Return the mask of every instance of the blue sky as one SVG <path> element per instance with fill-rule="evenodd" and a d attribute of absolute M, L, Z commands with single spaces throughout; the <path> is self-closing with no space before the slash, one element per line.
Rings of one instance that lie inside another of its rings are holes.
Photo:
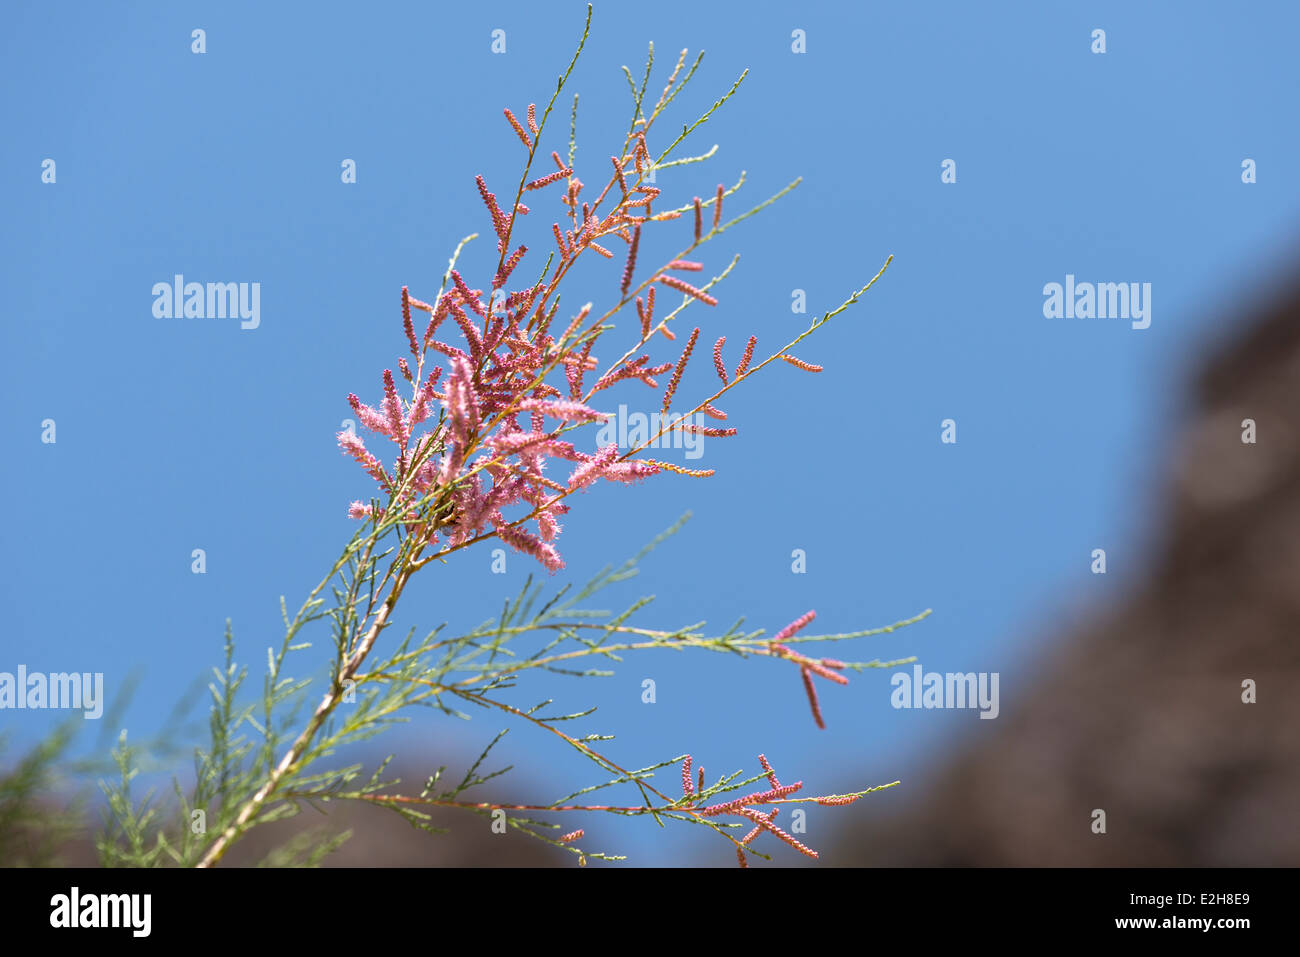
<path fill-rule="evenodd" d="M 581 495 L 559 543 L 569 566 L 554 586 L 626 557 L 689 508 L 695 516 L 608 604 L 656 593 L 646 624 L 747 621 L 773 630 L 813 607 L 825 632 L 881 625 L 933 608 L 914 629 L 842 648 L 841 658 L 918 656 L 927 670 L 999 672 L 1005 714 L 1060 626 L 1103 608 L 1140 583 L 1160 505 L 1155 486 L 1183 410 L 1182 378 L 1205 344 L 1232 333 L 1223 306 L 1260 295 L 1292 249 L 1296 213 L 1293 37 L 1300 20 L 1293 3 L 790 4 L 600 3 L 571 88 L 580 93 L 577 167 L 605 171 L 631 113 L 622 63 L 638 74 L 653 39 L 661 78 L 681 47 L 708 53 L 663 129 L 693 120 L 748 67 L 740 93 L 686 142 L 691 154 L 719 145 L 710 163 L 664 171 L 657 181 L 677 205 L 748 172 L 735 213 L 803 176 L 796 192 L 701 251 L 710 276 L 741 253 L 716 310 L 691 307 L 705 338 L 779 346 L 809 321 L 791 312 L 792 290 L 804 289 L 810 315 L 835 306 L 894 254 L 884 280 L 797 352 L 825 373 L 771 367 L 727 405 L 740 436 L 704 445 L 710 481 L 670 477 Z M 279 595 L 299 601 L 350 535 L 346 503 L 370 493 L 365 477 L 334 446 L 350 390 L 376 402 L 381 374 L 403 352 L 398 290 L 431 299 L 454 243 L 489 226 L 473 185 L 478 172 L 503 193 L 517 180 L 522 150 L 500 113 L 547 98 L 579 35 L 585 3 L 317 4 L 310 13 L 257 4 L 7 5 L 3 16 L 0 256 L 8 299 L 0 360 L 6 517 L 0 588 L 10 618 L 0 637 L 0 669 L 104 671 L 110 691 L 138 670 L 141 682 L 123 723 L 141 738 L 160 731 L 175 700 L 217 660 L 226 617 L 255 672 L 277 632 Z M 995 727 L 970 713 L 894 711 L 885 671 L 822 692 L 829 729 L 813 727 L 796 673 L 773 662 L 667 655 L 629 660 L 612 679 L 539 681 L 524 697 L 600 709 L 589 729 L 618 733 L 610 753 L 633 766 L 691 751 L 711 772 L 750 766 L 762 750 L 785 776 L 837 791 L 903 777 L 906 788 L 871 801 L 904 801 L 948 750 Z M 491 615 L 537 566 L 518 556 L 497 576 L 483 551 L 426 573 L 402 611 L 405 624 L 473 623 Z M 153 317 L 151 287 L 179 272 L 196 281 L 261 283 L 261 326 Z M 1151 283 L 1152 324 L 1139 331 L 1120 319 L 1045 319 L 1042 288 L 1070 274 L 1082 281 Z M 692 831 L 592 819 L 597 845 L 643 864 L 726 860 L 726 849 Z M 518 728 L 500 745 L 521 797 L 551 799 L 594 780 L 588 766 Z M 429 748 L 435 765 L 477 753 L 498 725 L 422 719 L 389 745 Z M 585 272 L 566 302 L 608 299 L 619 281 L 620 262 Z M 5 712 L 0 726 L 29 744 L 55 716 Z M 871 813 L 869 802 L 810 817 L 807 843 L 828 845 L 835 814 Z M 494 266 L 493 244 L 480 239 L 462 261 L 478 277 Z M 548 195 L 529 224 L 539 250 L 559 200 Z M 567 109 L 547 129 L 552 149 L 567 145 Z M 1090 553 L 1105 547 L 1109 573 L 1092 575 Z M 940 443 L 940 422 L 955 419 L 958 443 Z M 191 574 L 192 549 L 206 550 L 207 574 Z M 192 29 L 206 30 L 207 53 L 191 53 Z M 640 701 L 645 677 L 657 681 L 657 704 Z M 357 183 L 340 182 L 342 160 L 356 160 Z M 806 551 L 807 574 L 791 573 L 792 550 Z M 40 442 L 44 419 L 56 420 L 57 443 Z M 940 182 L 943 160 L 956 161 L 957 182 Z M 1241 182 L 1244 159 L 1256 161 L 1258 182 Z M 492 30 L 505 30 L 506 53 L 492 53 Z M 42 183 L 43 160 L 56 161 L 56 183 Z M 1106 32 L 1106 53 L 1090 52 L 1096 28 Z M 806 31 L 806 53 L 792 52 L 793 30 Z M 712 374 L 700 363 L 682 393 Z"/>

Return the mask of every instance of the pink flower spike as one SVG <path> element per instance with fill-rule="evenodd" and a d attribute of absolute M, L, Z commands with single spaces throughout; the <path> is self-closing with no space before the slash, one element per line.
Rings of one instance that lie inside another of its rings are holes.
<path fill-rule="evenodd" d="M 408 300 L 411 307 L 430 313 L 434 313 L 434 307 L 430 304 L 411 296 L 408 295 Z"/>
<path fill-rule="evenodd" d="M 517 406 L 521 411 L 537 411 L 553 418 L 568 422 L 590 422 L 605 421 L 609 414 L 593 410 L 577 401 L 558 399 L 533 399 L 523 399 Z"/>
<path fill-rule="evenodd" d="M 512 112 L 509 108 L 504 108 L 504 114 L 523 144 L 530 150 L 532 149 L 532 143 L 520 124 Z"/>
<path fill-rule="evenodd" d="M 454 302 L 449 302 L 449 309 L 455 322 L 462 332 L 470 349 L 470 357 L 477 361 L 483 350 L 482 338 L 475 324 L 469 320 L 464 310 Z"/>
<path fill-rule="evenodd" d="M 813 682 L 811 673 L 807 667 L 801 668 L 801 674 L 814 719 L 819 728 L 824 730 L 826 726 L 820 708 L 816 690 Z"/>
<path fill-rule="evenodd" d="M 717 306 L 718 300 L 714 296 L 673 276 L 661 275 L 657 280 L 661 283 L 699 300 L 710 306 Z"/>
<path fill-rule="evenodd" d="M 412 355 L 418 359 L 419 355 L 418 345 L 415 336 L 411 315 L 411 303 L 408 286 L 403 286 L 401 292 L 402 297 L 403 327 L 408 339 L 409 345 Z"/>
<path fill-rule="evenodd" d="M 638 313 L 641 323 L 642 343 L 650 337 L 650 326 L 654 309 L 655 288 L 652 284 L 646 291 L 645 304 L 643 309 L 641 296 L 636 299 Z"/>
<path fill-rule="evenodd" d="M 478 296 L 473 293 L 456 270 L 452 268 L 451 276 L 460 295 L 461 301 L 481 317 L 486 317 L 486 313 Z"/>
<path fill-rule="evenodd" d="M 641 227 L 637 226 L 633 231 L 629 247 L 628 254 L 620 285 L 621 297 L 626 298 L 634 273 L 641 232 Z"/>
<path fill-rule="evenodd" d="M 694 792 L 691 775 L 692 763 L 692 758 L 689 754 L 685 756 L 682 768 L 682 781 L 684 796 L 692 796 Z"/>
<path fill-rule="evenodd" d="M 466 445 L 479 426 L 479 398 L 473 385 L 472 370 L 468 361 L 459 355 L 452 359 L 452 373 L 448 380 L 444 402 L 458 448 Z"/>
<path fill-rule="evenodd" d="M 776 776 L 774 771 L 763 754 L 759 754 L 758 759 L 767 776 L 769 783 L 773 789 L 777 789 L 781 787 L 780 783 Z"/>
<path fill-rule="evenodd" d="M 564 563 L 556 549 L 551 545 L 519 527 L 507 524 L 500 520 L 495 526 L 498 537 L 517 551 L 531 555 L 544 565 L 549 571 L 554 572 L 564 567 Z"/>
<path fill-rule="evenodd" d="M 771 639 L 774 642 L 781 642 L 791 637 L 816 618 L 816 611 L 810 610 L 782 629 Z"/>
<path fill-rule="evenodd" d="M 577 467 L 570 476 L 567 483 L 570 490 L 581 488 L 589 485 L 607 471 L 617 458 L 619 453 L 619 446 L 615 443 L 611 443 Z"/>
<path fill-rule="evenodd" d="M 579 829 L 572 832 L 566 833 L 558 838 L 558 843 L 565 844 L 581 839 L 585 833 L 583 829 Z"/>
<path fill-rule="evenodd" d="M 733 813 L 756 804 L 764 803 L 782 798 L 801 789 L 802 781 L 794 784 L 777 787 L 761 792 L 756 792 L 715 805 L 704 808 L 697 812 L 701 817 L 710 817 Z"/>
<path fill-rule="evenodd" d="M 434 383 L 442 370 L 436 367 L 431 373 L 411 409 L 408 419 L 408 428 L 413 427 L 428 418 L 431 404 L 435 396 Z"/>
<path fill-rule="evenodd" d="M 541 454 L 554 457 L 569 458 L 573 455 L 571 444 L 555 439 L 552 435 L 542 432 L 520 432 L 497 433 L 486 440 L 486 444 L 500 455 L 507 456 L 526 452 L 530 455 Z"/>
<path fill-rule="evenodd" d="M 816 799 L 816 804 L 827 806 L 842 806 L 850 804 L 860 799 L 864 795 L 845 795 L 843 796 L 829 796 Z"/>
<path fill-rule="evenodd" d="M 392 437 L 391 428 L 385 416 L 376 410 L 362 403 L 355 394 L 349 394 L 348 402 L 364 427 L 377 433 Z"/>
<path fill-rule="evenodd" d="M 391 370 L 385 369 L 383 375 L 385 390 L 384 410 L 392 435 L 404 450 L 409 442 L 409 433 L 403 412 L 401 400 L 398 396 Z"/>
<path fill-rule="evenodd" d="M 682 271 L 702 271 L 704 267 L 702 263 L 682 260 L 673 260 L 664 268 Z"/>
<path fill-rule="evenodd" d="M 818 858 L 819 854 L 788 834 L 759 812 L 748 809 L 739 812 L 781 840 L 801 853 L 812 858 Z"/>
<path fill-rule="evenodd" d="M 631 484 L 658 473 L 660 469 L 659 463 L 649 460 L 637 460 L 635 461 L 616 462 L 609 466 L 602 477 L 611 481 L 617 481 Z"/>
<path fill-rule="evenodd" d="M 809 659 L 803 659 L 804 667 L 816 674 L 838 684 L 845 685 L 849 684 L 848 678 L 832 670 L 826 668 L 816 661 Z"/>
<path fill-rule="evenodd" d="M 695 327 L 676 365 L 662 401 L 662 414 L 667 414 L 685 368 L 691 356 L 700 331 L 699 327 Z"/>
<path fill-rule="evenodd" d="M 499 242 L 503 242 L 506 234 L 506 223 L 505 218 L 497 203 L 495 195 L 488 191 L 483 175 L 477 175 L 476 180 L 480 194 L 492 217 L 494 229 L 498 236 Z"/>
<path fill-rule="evenodd" d="M 756 343 L 756 336 L 750 336 L 743 354 L 742 359 L 736 370 L 735 375 L 737 379 L 745 375 L 751 361 Z"/>
<path fill-rule="evenodd" d="M 778 355 L 778 358 L 802 370 L 815 373 L 823 371 L 823 366 L 810 363 L 793 356 L 782 353 Z"/>
<path fill-rule="evenodd" d="M 642 296 L 637 296 L 635 300 L 636 308 L 641 325 L 641 335 L 643 343 L 649 337 L 649 318 L 646 313 L 644 307 L 644 302 Z"/>
<path fill-rule="evenodd" d="M 572 169 L 567 167 L 562 167 L 558 171 L 548 174 L 530 182 L 525 185 L 525 190 L 535 190 L 540 189 L 572 174 Z"/>
<path fill-rule="evenodd" d="M 386 488 L 391 487 L 391 483 L 381 464 L 366 448 L 363 441 L 351 431 L 346 430 L 338 434 L 338 442 L 341 449 L 353 458 L 382 486 Z"/>
<path fill-rule="evenodd" d="M 510 258 L 505 261 L 495 277 L 493 283 L 494 289 L 498 289 L 506 283 L 510 275 L 518 264 L 527 250 L 526 246 L 520 245 Z"/>
<path fill-rule="evenodd" d="M 761 827 L 756 827 L 752 829 L 741 839 L 740 843 L 747 845 L 757 836 L 762 829 Z M 779 808 L 773 808 L 771 812 L 766 815 L 768 822 L 773 821 L 779 812 Z"/>
<path fill-rule="evenodd" d="M 687 422 L 683 422 L 673 426 L 674 430 L 686 433 L 714 437 L 734 437 L 739 431 L 735 428 L 720 428 L 700 426 Z"/>

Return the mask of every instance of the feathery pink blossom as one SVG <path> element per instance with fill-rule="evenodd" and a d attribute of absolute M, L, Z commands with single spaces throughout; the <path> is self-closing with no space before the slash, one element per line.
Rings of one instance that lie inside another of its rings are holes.
<path fill-rule="evenodd" d="M 395 384 L 391 370 L 385 369 L 383 375 L 385 397 L 383 406 L 391 434 L 403 449 L 409 444 L 409 433 L 400 398 L 398 397 Z"/>
<path fill-rule="evenodd" d="M 487 438 L 486 444 L 500 454 L 512 455 L 527 451 L 536 454 L 541 454 L 568 459 L 572 459 L 575 455 L 572 445 L 544 432 L 519 432 L 499 433 Z"/>
<path fill-rule="evenodd" d="M 506 524 L 503 522 L 495 526 L 497 536 L 504 542 L 519 552 L 531 555 L 538 560 L 549 570 L 553 572 L 563 568 L 565 564 L 553 546 L 519 527 Z"/>
<path fill-rule="evenodd" d="M 609 414 L 592 410 L 580 402 L 560 399 L 541 399 L 531 398 L 520 401 L 516 407 L 523 411 L 536 411 L 555 419 L 572 422 L 590 422 L 605 421 Z"/>
<path fill-rule="evenodd" d="M 573 471 L 568 480 L 567 484 L 569 489 L 577 489 L 587 486 L 597 479 L 613 465 L 619 454 L 619 447 L 615 442 L 606 446 L 595 455 L 588 458 Z"/>
<path fill-rule="evenodd" d="M 648 460 L 633 460 L 631 461 L 615 462 L 605 469 L 601 477 L 611 481 L 616 481 L 631 484 L 658 473 L 661 469 L 658 463 Z"/>
<path fill-rule="evenodd" d="M 348 401 L 354 412 L 364 427 L 375 432 L 392 437 L 393 433 L 385 415 L 361 402 L 355 394 L 349 394 Z"/>
<path fill-rule="evenodd" d="M 364 442 L 354 433 L 348 430 L 344 430 L 338 434 L 338 442 L 343 451 L 353 457 L 381 486 L 390 487 L 391 483 L 378 459 L 366 449 Z"/>

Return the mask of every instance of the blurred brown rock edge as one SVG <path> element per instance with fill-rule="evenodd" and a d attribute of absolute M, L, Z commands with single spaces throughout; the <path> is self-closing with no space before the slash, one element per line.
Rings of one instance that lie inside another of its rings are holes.
<path fill-rule="evenodd" d="M 1245 331 L 1210 359 L 1196 380 L 1189 421 L 1161 499 L 1156 549 L 1146 562 L 1150 577 L 1111 614 L 1037 646 L 1050 649 L 1029 670 L 1036 677 L 1022 700 L 1003 699 L 1003 713 L 975 744 L 954 751 L 932 779 L 910 781 L 910 798 L 882 816 L 866 801 L 828 858 L 839 864 L 897 866 L 1294 866 L 1300 863 L 1300 485 L 1300 284 L 1251 313 L 1224 317 Z M 1256 445 L 1241 441 L 1245 418 L 1256 421 Z M 1257 704 L 1242 703 L 1244 679 L 1256 682 Z M 1094 809 L 1105 810 L 1106 833 L 1092 833 Z"/>

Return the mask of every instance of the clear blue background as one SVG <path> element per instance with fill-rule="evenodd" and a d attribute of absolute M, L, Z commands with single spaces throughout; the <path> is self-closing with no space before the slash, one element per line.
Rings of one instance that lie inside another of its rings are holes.
<path fill-rule="evenodd" d="M 605 175 L 632 107 L 620 65 L 640 76 L 647 40 L 655 41 L 660 81 L 682 46 L 708 55 L 657 136 L 696 117 L 748 67 L 742 91 L 686 143 L 692 154 L 720 144 L 709 164 L 666 171 L 658 179 L 676 206 L 748 170 L 748 185 L 726 208 L 737 213 L 802 175 L 795 193 L 703 250 L 710 276 L 742 252 L 715 311 L 695 305 L 681 318 L 737 347 L 751 331 L 776 348 L 810 319 L 790 312 L 792 289 L 806 290 L 810 314 L 835 306 L 894 253 L 894 265 L 865 299 L 797 350 L 824 374 L 773 367 L 726 403 L 741 437 L 705 443 L 708 482 L 665 476 L 638 488 L 601 487 L 579 498 L 559 544 L 570 566 L 552 586 L 627 556 L 689 507 L 695 519 L 605 606 L 654 592 L 660 599 L 642 621 L 665 628 L 702 619 L 776 629 L 810 607 L 828 632 L 881 625 L 933 607 L 933 617 L 908 631 L 841 649 L 842 658 L 919 656 L 926 669 L 1000 671 L 1005 714 L 1061 627 L 1114 601 L 1140 581 L 1160 507 L 1157 482 L 1184 406 L 1183 377 L 1199 350 L 1222 335 L 1223 305 L 1256 298 L 1291 251 L 1298 200 L 1294 4 L 618 3 L 600 2 L 572 88 L 580 92 L 578 172 L 590 183 Z M 0 249 L 5 295 L 1 360 L 4 524 L 0 669 L 105 671 L 111 690 L 144 669 L 125 723 L 138 738 L 160 731 L 175 700 L 218 659 L 227 616 L 255 675 L 278 631 L 278 595 L 298 602 L 352 531 L 344 510 L 370 483 L 334 446 L 349 390 L 377 402 L 381 371 L 403 353 L 398 289 L 431 299 L 452 247 L 467 232 L 491 233 L 472 178 L 508 193 L 523 154 L 500 111 L 546 100 L 578 37 L 582 2 L 443 4 L 6 4 L 0 36 Z M 901 778 L 905 787 L 842 811 L 814 810 L 806 840 L 835 861 L 835 815 L 872 814 L 873 802 L 908 801 L 947 750 L 996 727 L 968 712 L 893 711 L 885 671 L 822 692 L 829 730 L 814 728 L 795 671 L 778 663 L 666 654 L 630 659 L 612 679 L 537 681 L 517 697 L 600 709 L 586 728 L 619 734 L 609 753 L 630 767 L 689 751 L 713 773 L 747 766 L 764 750 L 785 778 L 836 791 Z M 512 555 L 506 576 L 490 574 L 488 552 L 474 549 L 416 579 L 401 624 L 477 623 L 540 567 Z M 1082 280 L 1151 282 L 1154 319 L 1144 332 L 1115 320 L 1045 320 L 1041 287 L 1070 273 Z M 151 286 L 179 272 L 194 280 L 262 283 L 262 325 L 153 318 Z M 725 846 L 690 828 L 591 818 L 588 844 L 649 864 L 730 860 Z M 500 746 L 521 800 L 549 800 L 598 778 L 595 769 L 521 727 Z M 499 723 L 425 718 L 387 743 L 456 766 L 488 740 Z M 565 303 L 609 303 L 622 262 L 586 272 Z M 0 717 L 19 743 L 31 743 L 57 716 L 27 712 Z M 553 190 L 525 221 L 538 250 L 560 206 Z M 495 263 L 493 242 L 481 238 L 462 260 L 481 286 Z M 566 96 L 546 138 L 563 153 L 569 132 Z M 689 225 L 662 226 L 661 252 L 684 245 Z M 696 395 L 712 374 L 702 361 L 681 392 Z M 1094 547 L 1108 549 L 1109 574 L 1089 573 Z M 958 444 L 940 444 L 940 420 L 958 421 Z M 191 549 L 207 550 L 207 575 L 190 574 Z M 192 28 L 207 30 L 207 54 L 190 53 Z M 357 161 L 358 184 L 340 183 L 342 159 Z M 57 445 L 39 442 L 44 418 L 57 420 Z M 1092 29 L 1106 29 L 1108 53 L 1090 53 Z M 44 158 L 57 160 L 57 185 L 40 183 Z M 1258 162 L 1258 184 L 1240 182 L 1245 157 Z M 807 551 L 807 575 L 791 574 L 793 549 Z M 957 184 L 939 182 L 944 159 L 957 161 Z M 640 702 L 645 677 L 657 681 L 657 704 Z M 506 30 L 507 54 L 490 52 L 495 28 Z M 793 29 L 807 31 L 807 53 L 791 52 Z"/>

